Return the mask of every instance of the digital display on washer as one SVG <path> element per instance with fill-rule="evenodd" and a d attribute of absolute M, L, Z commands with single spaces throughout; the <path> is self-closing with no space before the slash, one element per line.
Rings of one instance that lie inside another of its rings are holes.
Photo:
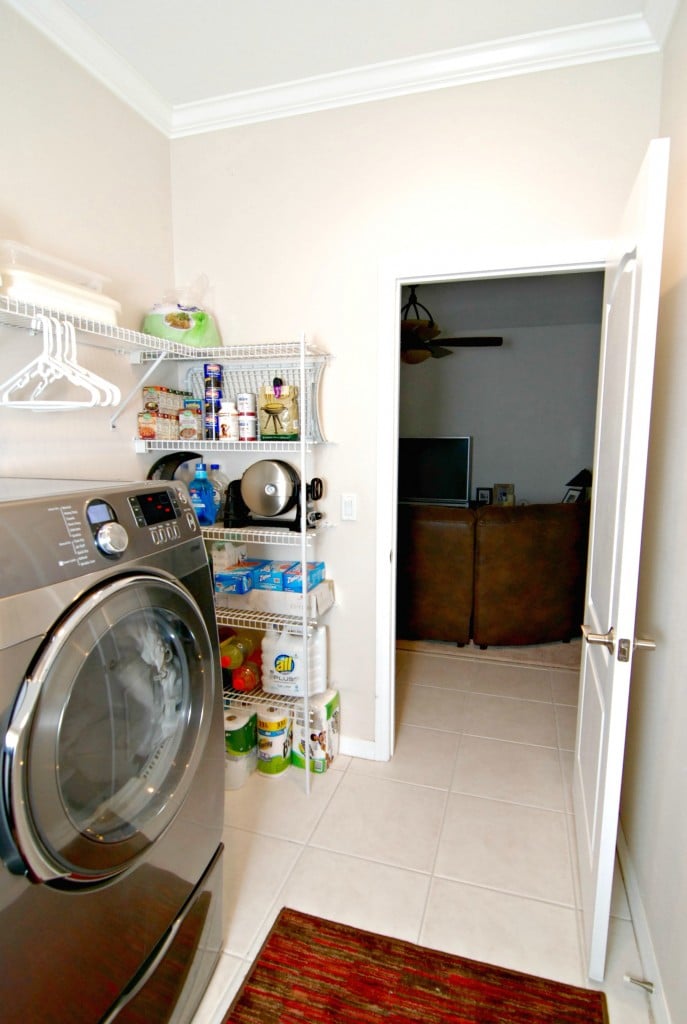
<path fill-rule="evenodd" d="M 88 522 L 93 526 L 97 526 L 115 520 L 115 516 L 111 507 L 105 501 L 91 501 L 87 507 L 86 512 Z"/>
<path fill-rule="evenodd" d="M 136 498 L 141 512 L 146 524 L 149 526 L 176 519 L 176 514 L 168 491 L 161 491 L 137 495 Z"/>

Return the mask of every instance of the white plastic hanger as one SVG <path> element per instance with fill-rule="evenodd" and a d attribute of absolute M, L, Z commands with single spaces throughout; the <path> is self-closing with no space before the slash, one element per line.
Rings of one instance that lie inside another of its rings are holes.
<path fill-rule="evenodd" d="M 73 323 L 65 320 L 62 325 L 64 334 L 63 355 L 63 360 L 67 366 L 72 368 L 83 382 L 88 381 L 92 385 L 102 391 L 102 399 L 98 404 L 103 406 L 118 405 L 121 400 L 121 393 L 118 387 L 107 380 L 79 365 L 77 359 L 76 333 Z"/>
<path fill-rule="evenodd" d="M 27 408 L 33 411 L 51 411 L 70 410 L 118 403 L 120 399 L 120 390 L 103 379 L 79 366 L 76 360 L 76 345 L 73 325 L 68 321 L 63 325 L 55 318 L 40 314 L 32 319 L 32 330 L 43 330 L 43 351 L 22 369 L 0 385 L 0 405 L 16 408 Z M 64 379 L 74 386 L 86 391 L 89 397 L 85 399 L 51 399 L 42 397 L 49 385 Z M 33 385 L 31 392 L 27 395 L 26 390 Z M 65 334 L 67 337 L 65 353 Z"/>

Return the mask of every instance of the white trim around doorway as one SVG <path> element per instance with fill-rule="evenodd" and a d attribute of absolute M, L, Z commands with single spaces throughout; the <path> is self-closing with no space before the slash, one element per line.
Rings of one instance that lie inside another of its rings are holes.
<path fill-rule="evenodd" d="M 406 284 L 438 283 L 463 280 L 591 271 L 605 268 L 610 246 L 608 241 L 590 240 L 531 249 L 501 250 L 469 250 L 463 247 L 435 248 L 390 256 L 380 264 L 378 278 L 377 455 L 376 619 L 375 704 L 375 728 L 374 759 L 385 761 L 392 756 L 394 747 L 395 686 L 396 540 L 397 452 L 399 425 L 399 390 L 400 356 L 399 329 L 401 287 Z"/>

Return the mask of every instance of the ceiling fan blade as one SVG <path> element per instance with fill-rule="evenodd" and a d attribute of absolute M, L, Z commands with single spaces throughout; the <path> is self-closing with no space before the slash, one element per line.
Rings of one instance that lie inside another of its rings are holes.
<path fill-rule="evenodd" d="M 426 347 L 429 349 L 432 358 L 442 358 L 451 355 L 452 353 L 451 349 L 443 347 L 439 345 L 431 344 Z"/>
<path fill-rule="evenodd" d="M 450 338 L 441 338 L 440 343 L 445 346 L 456 347 L 501 347 L 503 344 L 503 337 L 491 336 L 484 336 L 476 337 Z"/>

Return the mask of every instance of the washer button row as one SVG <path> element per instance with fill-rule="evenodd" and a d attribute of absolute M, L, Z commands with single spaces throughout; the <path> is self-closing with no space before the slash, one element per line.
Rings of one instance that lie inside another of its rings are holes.
<path fill-rule="evenodd" d="M 180 532 L 177 524 L 168 524 L 157 528 L 151 528 L 150 535 L 152 540 L 155 545 L 163 544 L 169 541 L 178 540 L 180 537 Z"/>

